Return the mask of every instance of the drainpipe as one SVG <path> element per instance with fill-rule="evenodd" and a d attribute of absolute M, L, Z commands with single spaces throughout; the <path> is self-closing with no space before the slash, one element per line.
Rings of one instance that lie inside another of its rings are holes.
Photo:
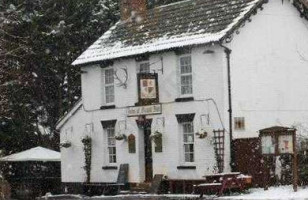
<path fill-rule="evenodd" d="M 229 106 L 228 110 L 229 114 L 229 130 L 230 148 L 230 163 L 231 171 L 234 171 L 235 169 L 235 162 L 234 149 L 233 136 L 233 132 L 232 108 L 232 103 L 231 78 L 231 70 L 230 57 L 232 50 L 229 48 L 220 43 L 219 45 L 224 48 L 224 51 L 226 55 L 227 63 L 228 84 L 228 102 Z"/>

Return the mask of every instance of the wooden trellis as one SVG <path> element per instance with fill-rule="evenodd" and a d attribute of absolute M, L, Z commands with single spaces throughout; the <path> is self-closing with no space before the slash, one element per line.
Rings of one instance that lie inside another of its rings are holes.
<path fill-rule="evenodd" d="M 214 133 L 214 147 L 216 159 L 217 161 L 218 169 L 220 173 L 223 172 L 224 166 L 224 154 L 225 146 L 224 148 L 225 140 L 225 130 L 222 130 L 218 129 L 213 131 Z"/>

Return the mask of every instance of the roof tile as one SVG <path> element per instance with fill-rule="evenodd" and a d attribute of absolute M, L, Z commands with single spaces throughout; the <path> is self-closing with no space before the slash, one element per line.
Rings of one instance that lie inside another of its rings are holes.
<path fill-rule="evenodd" d="M 185 0 L 180 2 L 158 7 L 147 11 L 144 18 L 140 21 L 132 21 L 131 19 L 124 22 L 119 22 L 108 31 L 82 54 L 79 58 L 73 62 L 73 65 L 83 64 L 100 61 L 135 55 L 150 52 L 159 51 L 189 45 L 203 44 L 218 41 L 222 38 L 242 19 L 259 4 L 264 0 Z"/>

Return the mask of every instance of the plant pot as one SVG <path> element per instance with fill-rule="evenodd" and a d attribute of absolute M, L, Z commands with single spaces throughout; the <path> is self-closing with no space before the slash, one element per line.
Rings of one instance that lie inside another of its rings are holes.
<path fill-rule="evenodd" d="M 117 136 L 116 134 L 115 139 L 119 141 L 124 140 L 126 140 L 127 137 L 125 136 L 127 135 L 121 134 L 118 135 Z"/>
<path fill-rule="evenodd" d="M 60 148 L 67 148 L 71 147 L 71 142 L 67 141 L 66 141 L 62 143 L 60 143 Z"/>

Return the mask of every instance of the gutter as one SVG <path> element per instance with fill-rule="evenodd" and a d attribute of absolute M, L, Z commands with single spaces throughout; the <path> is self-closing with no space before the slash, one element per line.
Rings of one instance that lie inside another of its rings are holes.
<path fill-rule="evenodd" d="M 227 63 L 228 84 L 228 101 L 229 109 L 228 107 L 229 117 L 229 131 L 230 149 L 230 153 L 231 159 L 230 163 L 231 171 L 234 171 L 235 169 L 235 159 L 234 152 L 233 133 L 233 124 L 232 105 L 232 98 L 231 79 L 231 66 L 230 59 L 232 51 L 231 49 L 225 46 L 221 43 L 218 44 L 223 48 L 226 55 Z"/>

